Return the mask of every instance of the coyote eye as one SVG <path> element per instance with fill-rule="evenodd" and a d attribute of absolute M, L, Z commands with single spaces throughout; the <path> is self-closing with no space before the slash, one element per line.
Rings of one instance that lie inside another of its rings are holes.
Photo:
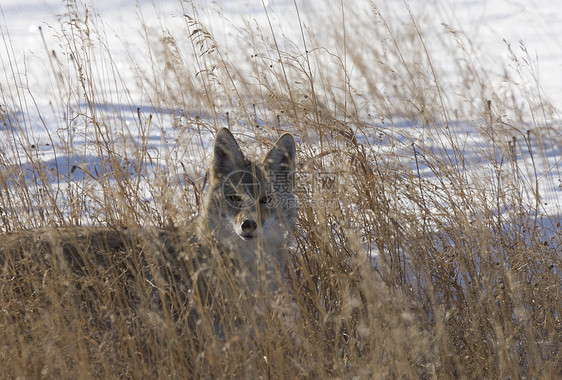
<path fill-rule="evenodd" d="M 267 196 L 264 196 L 260 198 L 260 204 L 265 205 L 265 204 L 269 204 L 271 201 L 271 197 Z"/>
<path fill-rule="evenodd" d="M 240 203 L 242 199 L 240 196 L 236 195 L 228 195 L 226 197 L 229 202 L 236 203 Z"/>

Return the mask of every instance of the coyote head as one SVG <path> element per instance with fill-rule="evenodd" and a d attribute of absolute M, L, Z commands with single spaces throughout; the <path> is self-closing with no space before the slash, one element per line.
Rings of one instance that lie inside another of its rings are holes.
<path fill-rule="evenodd" d="M 227 129 L 221 129 L 215 139 L 209 189 L 203 211 L 200 218 L 220 248 L 227 250 L 242 261 L 250 273 L 255 272 L 261 267 L 267 270 L 277 269 L 284 272 L 287 260 L 287 249 L 294 225 L 296 210 L 296 199 L 294 192 L 295 146 L 293 137 L 287 133 L 281 136 L 264 158 L 258 162 L 253 162 L 245 157 L 233 136 Z"/>

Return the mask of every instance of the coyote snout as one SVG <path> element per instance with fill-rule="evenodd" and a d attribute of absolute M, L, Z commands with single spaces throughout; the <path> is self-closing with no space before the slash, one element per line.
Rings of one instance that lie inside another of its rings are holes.
<path fill-rule="evenodd" d="M 238 235 L 245 239 L 253 239 L 256 235 L 257 225 L 256 221 L 252 218 L 242 214 L 239 217 L 235 218 L 235 222 L 239 228 L 235 228 Z"/>

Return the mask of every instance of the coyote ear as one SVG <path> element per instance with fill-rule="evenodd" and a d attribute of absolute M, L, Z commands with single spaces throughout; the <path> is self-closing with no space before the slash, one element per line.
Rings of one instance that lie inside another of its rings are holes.
<path fill-rule="evenodd" d="M 263 161 L 264 165 L 270 170 L 275 172 L 284 171 L 292 172 L 295 167 L 295 159 L 296 151 L 294 139 L 292 135 L 288 133 L 284 133 L 278 140 L 269 152 L 268 152 Z"/>
<path fill-rule="evenodd" d="M 217 134 L 215 139 L 212 166 L 212 176 L 223 176 L 233 172 L 237 168 L 242 168 L 245 163 L 245 158 L 239 147 L 239 146 L 231 132 L 227 128 L 222 128 Z"/>

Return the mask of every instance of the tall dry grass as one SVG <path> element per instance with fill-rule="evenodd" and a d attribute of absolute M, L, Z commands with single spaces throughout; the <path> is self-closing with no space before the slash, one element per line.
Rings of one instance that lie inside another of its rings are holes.
<path fill-rule="evenodd" d="M 196 4 L 181 2 L 182 23 L 152 25 L 139 13 L 139 26 L 145 45 L 130 47 L 131 73 L 116 68 L 106 28 L 92 5 L 70 2 L 57 30 L 58 46 L 48 47 L 54 118 L 49 118 L 33 102 L 36 95 L 26 84 L 9 38 L 3 29 L 2 130 L 0 201 L 3 233 L 44 226 L 83 226 L 95 236 L 100 227 L 182 226 L 197 212 L 205 184 L 210 135 L 224 125 L 230 126 L 246 147 L 269 146 L 282 131 L 291 131 L 298 139 L 299 215 L 290 265 L 281 294 L 245 289 L 225 262 L 213 262 L 208 269 L 218 301 L 209 306 L 200 294 L 181 304 L 181 289 L 167 292 L 143 271 L 147 257 L 161 251 L 135 234 L 125 256 L 79 249 L 86 271 L 53 264 L 49 257 L 37 257 L 37 246 L 4 254 L 1 284 L 0 355 L 6 377 L 345 378 L 553 378 L 561 376 L 561 205 L 544 205 L 544 199 L 559 203 L 555 182 L 560 172 L 562 138 L 557 111 L 542 94 L 532 59 L 523 47 L 505 46 L 510 58 L 503 64 L 509 75 L 497 89 L 497 72 L 483 62 L 472 43 L 452 25 L 434 27 L 432 19 L 407 8 L 406 17 L 367 3 L 328 5 L 322 19 L 304 7 L 295 7 L 296 39 L 288 42 L 266 7 L 266 21 L 235 28 L 239 48 L 227 50 L 206 23 Z M 170 290 L 190 282 L 170 276 Z M 46 239 L 61 240 L 53 231 Z M 136 78 L 135 88 L 127 78 Z M 132 94 L 141 94 L 141 104 Z"/>

